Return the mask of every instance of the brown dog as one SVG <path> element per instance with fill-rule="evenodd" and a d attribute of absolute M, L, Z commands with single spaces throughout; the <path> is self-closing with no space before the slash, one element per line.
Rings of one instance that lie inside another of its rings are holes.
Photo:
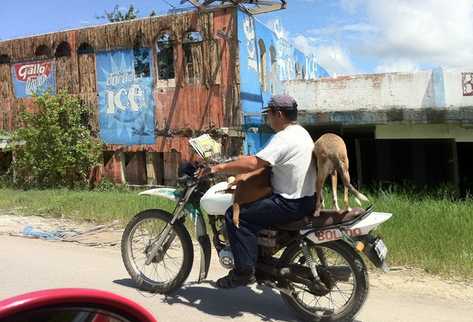
<path fill-rule="evenodd" d="M 233 222 L 238 229 L 239 227 L 239 223 L 240 207 L 245 204 L 247 204 L 268 196 L 272 194 L 272 190 L 270 180 L 271 171 L 270 167 L 264 167 L 248 173 L 237 175 L 234 182 L 230 182 L 230 188 L 226 191 L 234 194 L 233 211 Z"/>
<path fill-rule="evenodd" d="M 316 185 L 316 208 L 314 216 L 319 216 L 323 201 L 322 188 L 327 176 L 331 174 L 333 201 L 334 205 L 337 210 L 339 210 L 337 195 L 337 173 L 342 176 L 344 188 L 344 204 L 347 211 L 351 210 L 348 199 L 348 189 L 355 195 L 355 199 L 358 204 L 361 205 L 360 199 L 364 201 L 368 201 L 368 198 L 355 189 L 350 182 L 349 169 L 349 165 L 346 146 L 342 138 L 337 135 L 330 133 L 328 133 L 321 136 L 315 143 L 313 154 L 316 159 L 317 172 Z"/>

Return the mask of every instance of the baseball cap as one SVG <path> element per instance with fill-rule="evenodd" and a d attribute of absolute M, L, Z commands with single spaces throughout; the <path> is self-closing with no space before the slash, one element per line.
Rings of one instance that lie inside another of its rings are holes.
<path fill-rule="evenodd" d="M 266 107 L 262 109 L 262 113 L 266 113 L 270 110 L 278 110 L 293 111 L 297 111 L 297 103 L 294 98 L 288 95 L 275 95 L 273 96 L 272 96 Z"/>

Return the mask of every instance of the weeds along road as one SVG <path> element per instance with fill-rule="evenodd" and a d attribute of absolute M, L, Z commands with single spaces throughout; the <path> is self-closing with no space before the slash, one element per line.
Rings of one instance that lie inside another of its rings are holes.
<path fill-rule="evenodd" d="M 217 290 L 207 283 L 195 285 L 197 263 L 194 263 L 194 269 L 185 287 L 172 297 L 138 292 L 132 285 L 122 263 L 119 250 L 115 248 L 93 248 L 70 243 L 53 242 L 6 236 L 0 236 L 0 299 L 26 292 L 40 289 L 62 287 L 82 287 L 108 290 L 132 299 L 140 303 L 153 312 L 160 322 L 189 321 L 220 321 L 233 319 L 237 321 L 296 321 L 290 311 L 284 305 L 278 293 L 266 288 L 241 288 L 234 290 Z M 372 275 L 370 293 L 363 309 L 357 317 L 357 321 L 370 322 L 433 322 L 441 321 L 450 322 L 473 322 L 473 298 L 468 297 L 473 293 L 462 293 L 465 287 L 438 283 L 429 288 L 429 281 L 413 285 L 411 276 L 404 277 L 398 273 L 394 277 Z M 227 272 L 219 267 L 214 256 L 209 279 L 214 280 Z M 456 297 L 451 297 L 452 290 Z M 407 285 L 404 290 L 401 285 Z"/>

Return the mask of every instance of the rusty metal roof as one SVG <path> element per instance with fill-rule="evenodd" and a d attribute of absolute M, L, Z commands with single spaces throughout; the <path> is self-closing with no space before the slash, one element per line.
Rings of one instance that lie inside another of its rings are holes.
<path fill-rule="evenodd" d="M 45 36 L 59 33 L 66 32 L 81 30 L 92 29 L 105 26 L 112 25 L 126 24 L 129 23 L 146 20 L 151 20 L 158 19 L 163 17 L 172 16 L 176 16 L 188 14 L 196 10 L 193 8 L 183 8 L 179 10 L 171 10 L 166 14 L 158 14 L 154 16 L 149 17 L 149 16 L 145 17 L 137 18 L 131 20 L 112 22 L 99 23 L 86 26 L 71 28 L 60 29 L 55 31 L 45 33 L 35 34 L 26 35 L 7 39 L 1 39 L 0 43 L 18 40 L 23 39 L 36 37 L 41 36 Z M 214 10 L 219 9 L 215 8 Z"/>

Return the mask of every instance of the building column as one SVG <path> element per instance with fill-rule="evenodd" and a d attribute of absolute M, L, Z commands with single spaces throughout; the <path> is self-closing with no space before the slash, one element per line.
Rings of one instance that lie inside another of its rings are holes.
<path fill-rule="evenodd" d="M 126 164 L 125 153 L 123 152 L 117 152 L 118 156 L 120 173 L 121 184 L 126 184 Z"/>
<path fill-rule="evenodd" d="M 356 158 L 357 176 L 357 188 L 360 189 L 363 183 L 362 174 L 362 158 L 361 151 L 360 140 L 359 139 L 355 139 L 355 154 Z"/>
<path fill-rule="evenodd" d="M 449 169 L 450 179 L 455 188 L 458 194 L 460 192 L 460 188 L 459 169 L 458 159 L 457 144 L 455 140 L 454 139 L 449 141 L 449 158 L 448 156 Z"/>
<path fill-rule="evenodd" d="M 174 186 L 177 184 L 177 180 L 179 171 L 180 161 L 180 153 L 173 149 L 169 152 L 165 152 L 164 155 L 164 184 L 168 186 Z"/>
<path fill-rule="evenodd" d="M 156 164 L 155 159 L 155 153 L 149 152 L 145 152 L 146 154 L 146 168 L 147 184 L 150 185 L 157 185 L 156 169 L 155 164 Z"/>

